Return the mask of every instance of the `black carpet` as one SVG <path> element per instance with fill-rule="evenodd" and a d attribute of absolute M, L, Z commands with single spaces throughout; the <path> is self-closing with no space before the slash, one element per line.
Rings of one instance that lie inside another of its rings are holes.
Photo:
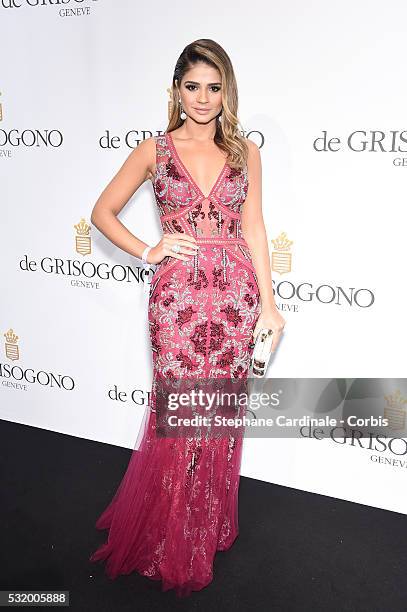
<path fill-rule="evenodd" d="M 405 612 L 407 608 L 407 516 L 400 514 L 241 477 L 239 496 L 239 536 L 229 551 L 217 553 L 214 565 L 214 580 L 209 586 L 185 599 L 178 599 L 172 591 L 161 593 L 159 583 L 135 573 L 112 580 L 104 574 L 104 564 L 88 562 L 88 557 L 105 538 L 106 532 L 97 531 L 93 524 L 110 500 L 122 478 L 131 454 L 131 450 L 85 440 L 7 421 L 1 421 L 1 505 L 0 590 L 70 590 L 70 610 L 81 611 L 217 610 L 244 611 L 362 611 Z"/>

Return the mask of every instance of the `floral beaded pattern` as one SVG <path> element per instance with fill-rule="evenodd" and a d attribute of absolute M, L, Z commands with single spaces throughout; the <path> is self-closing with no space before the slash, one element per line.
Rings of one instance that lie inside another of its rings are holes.
<path fill-rule="evenodd" d="M 165 378 L 225 377 L 238 378 L 246 376 L 251 353 L 251 335 L 259 313 L 259 292 L 251 266 L 241 266 L 223 245 L 203 245 L 198 259 L 202 262 L 196 270 L 194 259 L 173 264 L 172 270 L 166 273 L 164 268 L 157 280 L 153 277 L 150 293 L 149 318 L 154 367 Z"/>
<path fill-rule="evenodd" d="M 157 206 L 161 215 L 167 215 L 179 211 L 184 208 L 188 207 L 196 195 L 190 190 L 190 186 L 184 175 L 179 172 L 168 150 L 165 137 L 155 137 L 157 156 L 156 171 L 153 183 Z"/>
<path fill-rule="evenodd" d="M 149 307 L 149 319 L 154 367 L 163 377 L 246 377 L 252 349 L 252 333 L 260 311 L 260 295 L 250 250 L 241 233 L 240 213 L 248 191 L 247 168 L 236 170 L 225 164 L 206 198 L 180 159 L 171 136 L 156 136 L 156 174 L 153 180 L 154 191 L 164 233 L 178 232 L 195 236 L 200 246 L 199 252 L 185 261 L 167 255 L 158 265 L 151 280 Z"/>
<path fill-rule="evenodd" d="M 179 232 L 184 232 L 197 236 L 223 236 L 229 238 L 242 238 L 240 218 L 242 206 L 246 198 L 248 190 L 248 181 L 247 166 L 240 170 L 232 169 L 226 162 L 207 198 L 200 190 L 179 157 L 174 145 L 170 134 L 154 137 L 156 144 L 156 169 L 155 176 L 151 179 L 158 209 L 160 214 L 163 218 L 162 223 L 166 225 L 166 231 Z M 201 225 L 202 232 L 199 231 Z"/>

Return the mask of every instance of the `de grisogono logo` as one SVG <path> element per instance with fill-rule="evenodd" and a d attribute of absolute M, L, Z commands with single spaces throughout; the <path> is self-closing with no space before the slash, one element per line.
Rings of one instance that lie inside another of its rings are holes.
<path fill-rule="evenodd" d="M 280 311 L 297 311 L 299 303 L 311 302 L 314 300 L 323 304 L 347 307 L 369 308 L 373 305 L 375 298 L 373 290 L 366 288 L 344 287 L 334 284 L 319 284 L 314 287 L 315 283 L 310 281 L 298 282 L 286 279 L 280 280 L 273 275 L 274 294 L 283 301 L 279 304 Z M 281 276 L 292 272 L 293 262 L 293 255 L 291 248 L 293 241 L 288 239 L 286 232 L 281 232 L 276 238 L 271 240 L 274 247 L 271 254 L 271 270 Z"/>
<path fill-rule="evenodd" d="M 62 146 L 63 142 L 63 135 L 61 131 L 57 129 L 42 129 L 44 130 L 27 128 L 21 130 L 19 129 L 8 129 L 0 128 L 0 146 L 4 150 L 9 152 L 7 156 L 11 157 L 11 151 L 22 147 L 29 148 L 47 147 L 58 148 Z M 5 156 L 3 152 L 2 156 Z"/>
<path fill-rule="evenodd" d="M 3 157 L 11 158 L 12 152 L 22 147 L 28 148 L 35 147 L 36 149 L 49 147 L 58 148 L 62 146 L 64 138 L 62 132 L 58 129 L 53 129 L 21 128 L 23 129 L 0 127 L 0 158 Z M 4 104 L 0 97 L 0 122 L 3 122 L 5 118 L 4 111 Z M 0 96 L 3 94 L 0 91 Z"/>
<path fill-rule="evenodd" d="M 12 363 L 20 360 L 19 337 L 15 332 L 13 328 L 9 328 L 3 335 L 5 339 L 4 348 L 4 354 L 6 359 L 12 362 L 11 363 L 0 361 L 0 377 L 2 386 L 16 390 L 27 391 L 30 385 L 36 384 L 45 387 L 54 388 L 67 391 L 72 391 L 75 387 L 75 381 L 71 376 L 42 370 L 38 370 L 32 367 L 26 367 L 16 363 Z"/>
<path fill-rule="evenodd" d="M 354 130 L 344 137 L 328 135 L 328 130 L 323 130 L 322 135 L 314 139 L 313 146 L 314 151 L 319 152 L 323 152 L 334 153 L 344 149 L 353 153 L 376 153 L 393 154 L 392 164 L 397 167 L 407 167 L 407 130 Z"/>
<path fill-rule="evenodd" d="M 143 287 L 145 276 L 148 283 L 151 272 L 141 265 L 126 265 L 118 263 L 114 264 L 101 261 L 95 261 L 88 257 L 92 255 L 91 225 L 82 217 L 78 223 L 73 225 L 75 231 L 73 243 L 75 252 L 82 258 L 59 257 L 55 255 L 45 255 L 39 258 L 32 258 L 26 253 L 19 263 L 19 267 L 21 271 L 29 273 L 42 273 L 54 277 L 66 278 L 71 286 L 90 289 L 100 289 L 105 281 L 131 285 L 135 282 Z"/>
<path fill-rule="evenodd" d="M 91 13 L 95 4 L 100 2 L 102 0 L 87 0 L 86 2 L 83 0 L 1 0 L 1 7 L 4 9 L 21 9 L 26 7 L 28 8 L 47 7 L 51 10 L 57 11 L 57 14 L 61 17 L 74 17 L 89 16 Z"/>
<path fill-rule="evenodd" d="M 377 386 L 371 386 L 369 379 L 355 379 L 353 383 L 346 394 L 345 402 L 331 422 L 315 426 L 311 424 L 301 427 L 299 431 L 300 437 L 315 441 L 327 440 L 344 448 L 350 447 L 361 453 L 368 452 L 368 460 L 375 465 L 382 464 L 394 469 L 407 469 L 406 409 L 407 399 L 401 392 L 399 388 L 394 388 L 386 395 L 382 391 L 376 392 Z M 326 415 L 334 410 L 336 405 L 331 409 L 328 401 Z M 322 417 L 323 413 L 319 411 L 312 416 Z"/>

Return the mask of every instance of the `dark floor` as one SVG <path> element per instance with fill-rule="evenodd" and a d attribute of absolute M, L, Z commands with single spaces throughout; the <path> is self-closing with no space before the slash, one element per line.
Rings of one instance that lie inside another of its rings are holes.
<path fill-rule="evenodd" d="M 241 478 L 239 497 L 239 536 L 229 551 L 217 553 L 214 566 L 214 580 L 209 586 L 185 599 L 178 599 L 172 591 L 161 593 L 160 584 L 135 573 L 112 580 L 106 577 L 103 564 L 90 563 L 87 558 L 104 539 L 106 532 L 97 531 L 93 523 L 110 500 L 123 475 L 131 454 L 130 450 L 89 441 L 0 420 L 1 438 L 1 503 L 0 590 L 47 590 L 58 589 L 70 591 L 70 609 L 77 611 L 195 610 L 214 611 L 223 608 L 235 611 L 362 611 L 405 612 L 407 608 L 407 516 L 400 514 L 245 478 Z"/>

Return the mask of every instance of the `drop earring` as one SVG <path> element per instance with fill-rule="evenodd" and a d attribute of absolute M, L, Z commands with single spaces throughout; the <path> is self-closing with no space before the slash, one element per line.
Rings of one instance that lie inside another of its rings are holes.
<path fill-rule="evenodd" d="M 181 99 L 179 99 L 179 104 L 181 109 L 180 118 L 183 120 L 185 120 L 187 116 L 185 112 L 182 108 L 181 101 Z"/>

